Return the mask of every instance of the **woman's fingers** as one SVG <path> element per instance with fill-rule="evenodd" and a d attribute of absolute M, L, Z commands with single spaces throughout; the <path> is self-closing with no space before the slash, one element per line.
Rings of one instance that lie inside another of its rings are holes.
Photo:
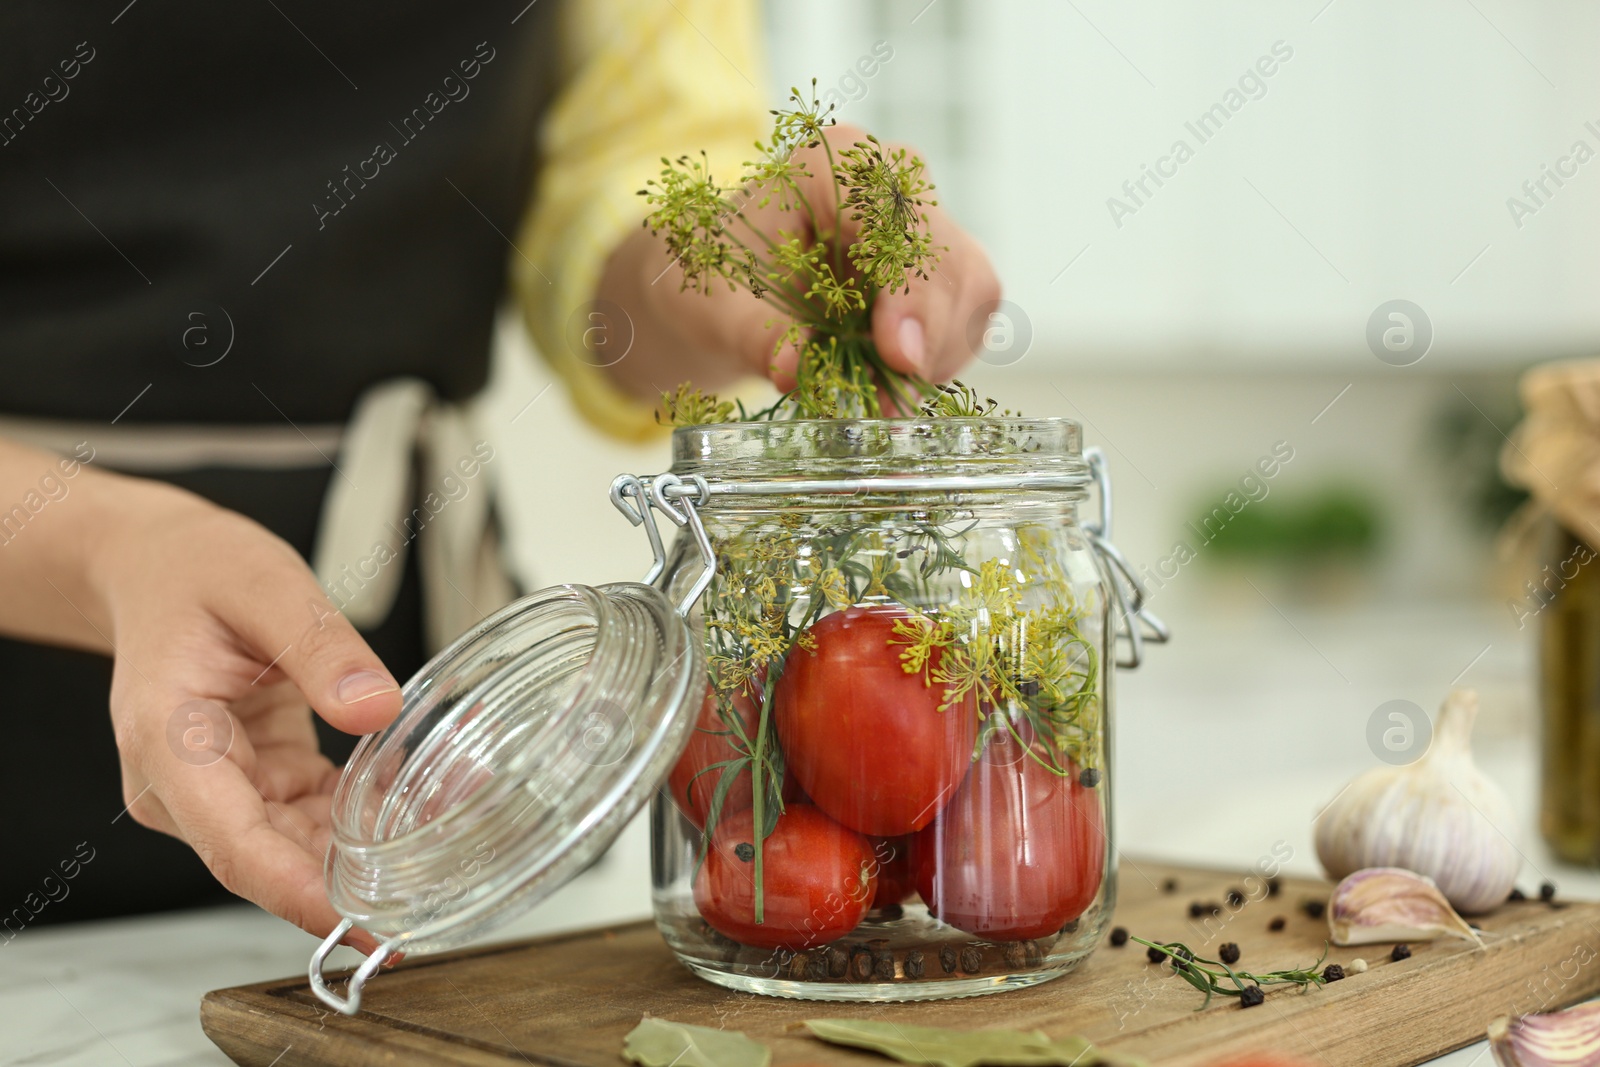
<path fill-rule="evenodd" d="M 892 368 L 937 382 L 947 381 L 967 366 L 981 341 L 983 323 L 999 301 L 1001 289 L 997 275 L 980 245 L 936 208 L 930 210 L 930 227 L 936 243 L 950 246 L 927 278 L 915 278 L 903 289 L 881 293 L 873 309 L 872 333 L 880 352 Z"/>
<path fill-rule="evenodd" d="M 208 592 L 209 606 L 222 623 L 239 635 L 265 663 L 269 663 L 291 681 L 315 711 L 336 728 L 361 735 L 380 729 L 394 719 L 401 707 L 399 684 L 346 618 L 333 609 L 305 563 L 289 547 L 261 530 L 235 577 Z"/>
<path fill-rule="evenodd" d="M 880 353 L 891 368 L 935 382 L 947 381 L 968 364 L 981 339 L 981 332 L 967 329 L 976 316 L 981 323 L 1000 300 L 1000 282 L 982 246 L 935 204 L 922 209 L 931 243 L 938 251 L 938 262 L 927 265 L 926 277 L 911 276 L 907 283 L 878 292 L 873 308 L 872 337 Z M 840 218 L 835 213 L 835 193 L 826 155 L 820 147 L 801 151 L 811 177 L 805 184 L 808 200 L 814 206 L 821 226 L 837 228 L 836 240 L 848 247 L 856 238 L 860 226 L 847 212 Z M 857 142 L 865 140 L 866 132 L 856 127 L 840 125 L 829 130 L 827 138 L 835 159 Z M 913 151 L 900 145 L 885 144 L 885 152 Z"/>
<path fill-rule="evenodd" d="M 341 919 L 328 902 L 324 885 L 322 857 L 327 846 L 327 826 L 317 819 L 325 801 L 309 804 L 269 799 L 230 758 L 197 765 L 150 745 L 139 769 L 152 785 L 148 794 L 159 798 L 159 808 L 134 806 L 141 822 L 174 834 L 191 845 L 223 887 L 319 936 L 325 936 Z M 128 711 L 139 722 L 161 722 L 161 709 L 152 705 Z M 351 941 L 368 952 L 377 946 L 369 937 Z M 151 696 L 141 693 L 135 699 L 148 702 Z"/>
<path fill-rule="evenodd" d="M 327 899 L 323 878 L 335 769 L 318 751 L 308 703 L 339 729 L 368 733 L 391 721 L 400 708 L 399 686 L 348 621 L 334 611 L 306 565 L 288 545 L 254 522 L 173 490 L 150 488 L 128 480 L 126 522 L 92 559 L 93 583 L 111 623 L 116 654 L 111 691 L 111 708 L 130 818 L 189 843 L 225 887 L 313 933 L 324 935 L 341 921 Z M 376 947 L 370 937 L 356 934 L 349 941 L 369 951 Z"/>

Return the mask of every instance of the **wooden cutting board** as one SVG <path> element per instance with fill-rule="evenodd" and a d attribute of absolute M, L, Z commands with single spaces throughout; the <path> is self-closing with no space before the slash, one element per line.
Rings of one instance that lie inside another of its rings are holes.
<path fill-rule="evenodd" d="M 212 992 L 201 1005 L 204 1031 L 237 1063 L 251 1067 L 375 1067 L 379 1065 L 622 1067 L 623 1038 L 645 1014 L 705 1026 L 736 1028 L 772 1047 L 775 1067 L 805 1063 L 883 1067 L 893 1061 L 811 1040 L 797 1024 L 818 1017 L 880 1018 L 925 1025 L 1041 1029 L 1053 1036 L 1081 1035 L 1107 1048 L 1144 1056 L 1157 1067 L 1201 1067 L 1243 1051 L 1276 1050 L 1331 1067 L 1403 1067 L 1481 1039 L 1488 1022 L 1499 1015 L 1556 1009 L 1600 991 L 1600 903 L 1512 902 L 1479 919 L 1487 946 L 1480 950 L 1459 941 L 1412 945 L 1412 958 L 1391 963 L 1389 944 L 1329 950 L 1328 963 L 1367 959 L 1369 970 L 1309 992 L 1280 986 L 1254 1009 L 1220 996 L 1200 1012 L 1201 995 L 1133 943 L 1119 949 L 1104 944 L 1071 975 L 1032 988 L 967 999 L 892 1005 L 831 1004 L 760 997 L 723 990 L 680 967 L 650 922 L 485 947 L 405 962 L 366 984 L 360 1016 L 349 1018 L 323 1008 L 302 977 Z M 1116 923 L 1152 941 L 1182 940 L 1212 959 L 1226 940 L 1241 946 L 1240 967 L 1259 972 L 1307 965 L 1322 953 L 1328 926 L 1301 909 L 1304 901 L 1327 899 L 1327 883 L 1286 878 L 1279 895 L 1245 903 L 1212 935 L 1187 913 L 1190 901 L 1221 902 L 1243 875 L 1123 860 Z M 1269 922 L 1284 916 L 1286 929 L 1272 933 Z"/>

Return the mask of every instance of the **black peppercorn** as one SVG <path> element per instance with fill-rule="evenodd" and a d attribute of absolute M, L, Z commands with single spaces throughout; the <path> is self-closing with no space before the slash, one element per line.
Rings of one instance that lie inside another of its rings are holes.
<path fill-rule="evenodd" d="M 1150 962 L 1157 965 L 1167 959 L 1167 953 L 1161 949 L 1154 946 L 1147 948 L 1147 957 Z"/>
<path fill-rule="evenodd" d="M 1286 920 L 1284 916 L 1279 916 L 1272 919 L 1267 928 L 1273 932 L 1278 932 L 1283 930 L 1286 925 Z"/>
<path fill-rule="evenodd" d="M 1392 962 L 1398 962 L 1411 957 L 1412 953 L 1408 945 L 1404 944 L 1395 944 L 1390 956 Z"/>
<path fill-rule="evenodd" d="M 1237 889 L 1229 889 L 1226 894 L 1225 899 L 1228 906 L 1235 908 L 1241 907 L 1245 901 L 1245 896 L 1243 892 Z"/>
<path fill-rule="evenodd" d="M 737 947 L 737 943 L 708 924 L 702 923 L 700 927 L 701 935 L 713 944 L 722 948 Z"/>
<path fill-rule="evenodd" d="M 879 980 L 888 981 L 895 979 L 895 964 L 893 954 L 886 951 L 881 951 L 873 953 L 873 977 Z"/>
<path fill-rule="evenodd" d="M 739 860 L 747 863 L 753 861 L 755 853 L 753 845 L 748 842 L 739 842 L 734 849 L 734 853 Z"/>
<path fill-rule="evenodd" d="M 1090 789 L 1095 788 L 1099 783 L 1101 776 L 1101 772 L 1096 768 L 1090 767 L 1082 770 L 1079 776 L 1079 783 L 1083 788 Z"/>
<path fill-rule="evenodd" d="M 1264 993 L 1258 985 L 1248 985 L 1239 993 L 1239 1000 L 1241 1008 L 1247 1008 L 1257 1006 L 1264 1002 Z"/>
<path fill-rule="evenodd" d="M 828 948 L 826 954 L 826 968 L 828 977 L 836 979 L 845 977 L 849 968 L 849 954 L 842 946 L 834 945 Z"/>
<path fill-rule="evenodd" d="M 807 966 L 810 961 L 808 954 L 802 952 L 794 955 L 788 962 L 787 972 L 790 980 L 798 981 L 805 978 Z"/>
<path fill-rule="evenodd" d="M 1202 916 L 1205 910 L 1203 905 L 1199 902 L 1191 902 L 1188 906 L 1188 913 L 1190 918 L 1198 918 Z"/>
<path fill-rule="evenodd" d="M 1345 978 L 1345 972 L 1341 965 L 1337 964 L 1329 964 L 1324 969 L 1322 976 L 1326 982 L 1332 982 L 1341 980 Z"/>
<path fill-rule="evenodd" d="M 1281 881 L 1277 878 L 1269 878 L 1266 882 L 1267 892 L 1269 897 L 1277 897 L 1281 891 Z"/>
<path fill-rule="evenodd" d="M 1507 899 L 1512 902 L 1525 901 L 1527 898 L 1524 892 L 1519 888 L 1514 887 L 1511 891 Z"/>
<path fill-rule="evenodd" d="M 1556 893 L 1556 887 L 1554 883 L 1549 881 L 1541 882 L 1539 889 L 1539 897 L 1542 902 L 1548 903 L 1554 900 Z"/>
<path fill-rule="evenodd" d="M 907 979 L 922 979 L 925 975 L 925 958 L 923 953 L 919 951 L 911 951 L 906 954 L 904 962 L 904 974 Z"/>
<path fill-rule="evenodd" d="M 1003 952 L 1004 965 L 1011 970 L 1022 970 L 1027 964 L 1027 953 L 1026 948 L 1022 942 L 1010 942 L 1005 945 Z"/>
<path fill-rule="evenodd" d="M 957 966 L 957 951 L 952 945 L 945 945 L 940 948 L 940 961 L 943 972 L 947 974 L 953 973 Z"/>
<path fill-rule="evenodd" d="M 982 969 L 983 963 L 983 954 L 981 949 L 975 946 L 969 946 L 960 952 L 960 966 L 964 973 L 975 973 Z"/>
<path fill-rule="evenodd" d="M 1325 913 L 1325 902 L 1318 900 L 1308 900 L 1302 903 L 1302 909 L 1307 916 L 1314 919 L 1322 918 Z"/>
<path fill-rule="evenodd" d="M 871 950 L 863 946 L 855 946 L 852 950 L 849 972 L 852 978 L 863 981 L 871 978 L 873 970 L 873 956 Z"/>
<path fill-rule="evenodd" d="M 1075 918 L 1066 922 L 1062 928 L 1062 932 L 1067 933 L 1075 933 L 1079 928 L 1081 921 L 1080 919 Z"/>
<path fill-rule="evenodd" d="M 1166 894 L 1171 894 L 1176 892 L 1178 888 L 1178 882 L 1176 878 L 1169 877 L 1164 879 L 1161 885 L 1161 891 Z"/>
<path fill-rule="evenodd" d="M 828 963 L 825 957 L 825 953 L 818 952 L 809 960 L 806 967 L 805 976 L 808 980 L 820 982 L 825 980 L 829 977 L 828 970 Z"/>
<path fill-rule="evenodd" d="M 1129 934 L 1126 928 L 1118 926 L 1112 929 L 1109 938 L 1109 943 L 1114 947 L 1121 947 L 1125 946 L 1129 938 Z"/>
<path fill-rule="evenodd" d="M 1220 946 L 1219 950 L 1219 959 L 1226 964 L 1231 965 L 1238 962 L 1241 954 L 1239 947 L 1236 943 L 1229 942 Z"/>

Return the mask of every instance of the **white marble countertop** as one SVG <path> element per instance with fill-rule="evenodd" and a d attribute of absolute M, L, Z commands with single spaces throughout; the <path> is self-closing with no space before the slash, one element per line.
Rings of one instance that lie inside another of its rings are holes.
<path fill-rule="evenodd" d="M 1386 699 L 1407 698 L 1432 711 L 1454 680 L 1478 687 L 1485 702 L 1476 745 L 1480 765 L 1512 794 L 1522 826 L 1506 828 L 1525 852 L 1524 889 L 1554 879 L 1567 896 L 1600 897 L 1600 875 L 1555 865 L 1533 831 L 1536 764 L 1528 670 L 1533 647 L 1500 607 L 1483 604 L 1311 611 L 1281 603 L 1282 612 L 1243 605 L 1216 615 L 1174 611 L 1180 642 L 1152 651 L 1145 670 L 1120 677 L 1117 756 L 1113 771 L 1119 849 L 1127 853 L 1203 863 L 1247 866 L 1281 840 L 1295 849 L 1290 871 L 1315 873 L 1310 817 L 1350 777 L 1375 763 L 1364 741 L 1367 718 Z M 229 1062 L 203 1035 L 198 1020 L 199 999 L 208 990 L 303 972 L 315 940 L 252 907 L 239 905 L 203 911 L 26 931 L 0 949 L 0 1063 L 12 1067 L 225 1067 Z M 604 861 L 507 932 L 517 936 L 647 916 L 649 908 L 647 832 L 639 819 Z M 1216 785 L 1212 807 L 1176 800 L 1195 774 Z M 1433 1061 L 1448 1067 L 1484 1067 L 1489 1057 L 1482 1043 Z"/>

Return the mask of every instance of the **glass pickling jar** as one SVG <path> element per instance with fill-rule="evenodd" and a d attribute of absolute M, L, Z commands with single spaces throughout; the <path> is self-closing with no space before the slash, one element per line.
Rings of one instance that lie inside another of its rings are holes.
<path fill-rule="evenodd" d="M 1100 939 L 1116 899 L 1107 768 L 1116 632 L 1133 585 L 1112 580 L 1119 557 L 1099 555 L 1100 527 L 1080 525 L 1076 511 L 1094 477 L 1076 424 L 1065 419 L 971 419 L 767 422 L 679 429 L 673 437 L 673 492 L 692 500 L 715 557 L 715 571 L 690 617 L 705 644 L 707 682 L 694 733 L 653 804 L 654 898 L 658 925 L 683 964 L 714 982 L 745 991 L 818 999 L 901 1000 L 969 995 L 1036 983 L 1069 971 Z M 669 554 L 663 582 L 673 595 L 688 597 L 705 577 L 694 535 L 682 535 Z"/>
<path fill-rule="evenodd" d="M 326 1003 L 349 1014 L 390 954 L 421 955 L 471 942 L 544 898 L 596 858 L 648 800 L 652 805 L 654 913 L 667 943 L 688 968 L 711 981 L 752 992 L 824 999 L 904 1000 L 967 995 L 1033 984 L 1067 972 L 1097 944 L 1115 901 L 1108 772 L 1114 665 L 1137 666 L 1144 640 L 1166 640 L 1130 569 L 1109 542 L 1111 491 L 1100 454 L 1083 448 L 1078 424 L 1060 419 L 972 418 L 748 422 L 677 429 L 670 473 L 616 478 L 611 501 L 647 534 L 656 559 L 644 581 L 542 589 L 485 619 L 405 683 L 401 716 L 357 747 L 334 794 L 327 878 L 330 901 L 346 917 L 311 960 L 312 990 Z M 381 943 L 338 992 L 322 974 L 329 951 L 357 925 Z M 1098 488 L 1098 522 L 1077 518 L 1091 487 Z M 670 547 L 662 540 L 658 514 L 680 529 Z"/>

